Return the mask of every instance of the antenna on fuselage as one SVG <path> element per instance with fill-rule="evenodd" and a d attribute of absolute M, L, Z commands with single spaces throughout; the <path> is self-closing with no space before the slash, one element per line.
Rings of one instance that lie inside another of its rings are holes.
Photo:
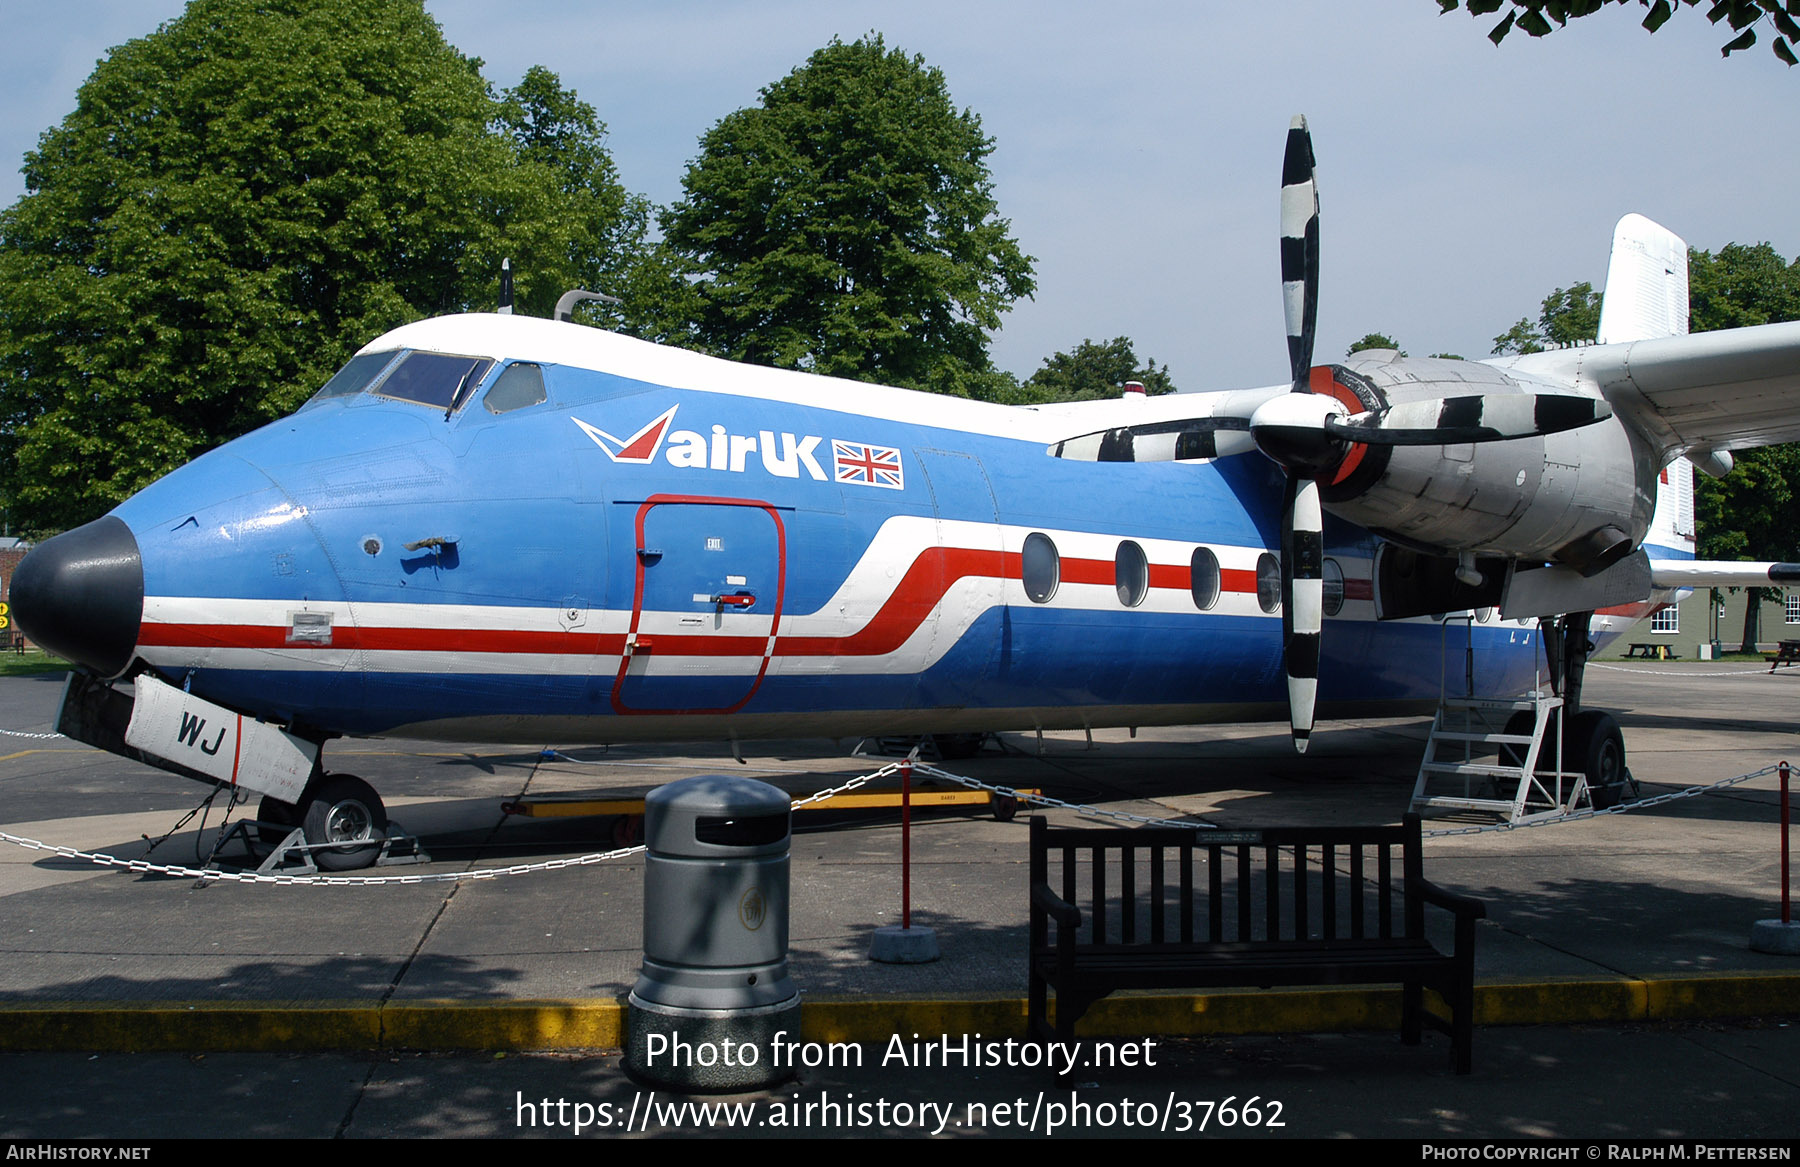
<path fill-rule="evenodd" d="M 502 260 L 500 291 L 497 313 L 503 315 L 509 315 L 513 313 L 514 293 L 512 275 L 509 257 Z"/>
<path fill-rule="evenodd" d="M 622 300 L 616 297 L 580 289 L 571 289 L 560 297 L 555 308 L 554 319 L 564 322 L 572 322 L 572 312 L 577 304 L 587 301 L 596 301 L 614 304 L 622 304 Z"/>

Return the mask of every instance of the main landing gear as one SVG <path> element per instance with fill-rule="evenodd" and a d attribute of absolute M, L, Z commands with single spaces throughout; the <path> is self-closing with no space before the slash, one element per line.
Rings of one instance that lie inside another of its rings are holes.
<path fill-rule="evenodd" d="M 1551 689 L 1522 699 L 1442 698 L 1415 785 L 1411 809 L 1490 812 L 1514 824 L 1565 815 L 1582 808 L 1604 809 L 1618 804 L 1633 785 L 1627 766 L 1622 731 L 1609 713 L 1579 708 L 1586 661 L 1594 646 L 1588 635 L 1590 611 L 1539 621 Z"/>

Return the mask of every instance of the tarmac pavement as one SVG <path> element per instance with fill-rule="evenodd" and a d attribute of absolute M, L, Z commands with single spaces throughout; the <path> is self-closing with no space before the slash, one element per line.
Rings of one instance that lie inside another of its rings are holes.
<path fill-rule="evenodd" d="M 753 1112 L 651 1111 L 649 1090 L 618 1071 L 619 1000 L 636 979 L 640 958 L 642 856 L 474 881 L 348 887 L 205 883 L 0 847 L 0 1138 L 577 1134 L 535 1101 L 588 1104 L 586 1137 L 634 1133 L 787 1134 L 932 1133 L 946 1106 L 945 1135 L 1045 1134 L 1063 1106 L 1061 1134 L 1792 1139 L 1800 1073 L 1794 959 L 1749 951 L 1751 922 L 1778 914 L 1776 780 L 1767 776 L 1696 798 L 1540 829 L 1433 837 L 1425 861 L 1432 881 L 1489 902 L 1478 940 L 1475 1074 L 1451 1076 L 1443 1038 L 1404 1048 L 1389 1023 L 1395 990 L 1108 999 L 1091 1013 L 1096 1029 L 1155 1043 L 1156 1065 L 1078 1075 L 1074 1095 L 1039 1068 L 882 1062 L 892 1038 L 1022 1034 L 1025 826 L 972 811 L 920 815 L 913 830 L 913 918 L 936 929 L 943 959 L 926 966 L 875 965 L 866 959 L 871 931 L 899 920 L 899 837 L 893 813 L 825 811 L 797 817 L 792 856 L 791 973 L 805 994 L 807 1042 L 856 1042 L 864 1064 L 808 1067 L 794 1083 L 740 1098 Z M 1284 725 L 1229 726 L 1065 734 L 1005 736 L 1004 747 L 946 769 L 1111 809 L 1239 826 L 1397 821 L 1429 726 L 1412 720 L 1325 723 L 1306 758 L 1294 757 Z M 765 742 L 740 766 L 722 749 L 617 747 L 543 756 L 544 743 L 506 747 L 382 742 L 333 743 L 329 765 L 367 778 L 433 859 L 398 876 L 503 868 L 613 849 L 606 820 L 504 816 L 501 802 L 582 794 L 627 797 L 692 773 L 740 773 L 804 794 L 879 766 L 829 742 Z M 1612 711 L 1625 729 L 1630 765 L 1647 796 L 1758 770 L 1795 751 L 1800 671 L 1682 663 L 1589 666 L 1587 705 Z M 17 737 L 0 742 L 8 834 L 136 859 L 198 802 L 205 788 L 64 740 Z M 55 677 L 0 680 L 0 730 L 47 731 L 61 686 Z M 210 845 L 218 810 L 201 832 L 190 822 L 154 849 L 153 861 L 191 865 Z"/>

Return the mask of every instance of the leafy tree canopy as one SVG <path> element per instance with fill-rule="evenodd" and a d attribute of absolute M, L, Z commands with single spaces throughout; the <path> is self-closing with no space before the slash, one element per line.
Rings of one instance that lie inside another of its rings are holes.
<path fill-rule="evenodd" d="M 564 287 L 593 275 L 587 265 L 604 240 L 630 234 L 629 206 L 605 156 L 594 114 L 541 69 L 496 102 L 473 61 L 448 45 L 419 0 L 195 0 L 181 17 L 111 52 L 79 90 L 76 108 L 25 157 L 26 193 L 0 217 L 0 482 L 22 527 L 44 531 L 81 523 L 206 448 L 291 411 L 363 342 L 411 318 L 494 303 L 500 258 L 511 255 L 521 301 L 547 308 Z"/>
<path fill-rule="evenodd" d="M 1689 264 L 1691 331 L 1699 331 L 1740 327 L 1800 319 L 1800 259 L 1789 265 L 1768 242 L 1753 245 L 1727 244 L 1716 254 L 1690 249 Z"/>
<path fill-rule="evenodd" d="M 1054 402 L 1101 399 L 1119 396 L 1123 385 L 1130 381 L 1142 382 L 1148 395 L 1156 395 L 1174 392 L 1176 388 L 1168 374 L 1166 365 L 1160 368 L 1153 359 L 1139 362 L 1130 339 L 1121 336 L 1100 344 L 1086 338 L 1070 353 L 1058 352 L 1044 360 L 1042 367 L 1026 380 L 1024 387 L 1035 401 Z"/>
<path fill-rule="evenodd" d="M 1399 350 L 1398 342 L 1385 334 L 1369 333 L 1355 341 L 1349 346 L 1346 355 L 1353 355 L 1364 350 L 1390 349 L 1400 352 L 1401 357 L 1407 355 L 1404 351 Z"/>
<path fill-rule="evenodd" d="M 1734 471 L 1721 480 L 1696 475 L 1695 504 L 1699 537 L 1697 553 L 1702 558 L 1792 561 L 1800 556 L 1800 443 L 1736 451 Z M 1751 246 L 1728 244 L 1716 254 L 1690 250 L 1690 328 L 1696 332 L 1800 319 L 1800 261 L 1790 265 L 1766 242 Z M 1743 641 L 1746 651 L 1754 651 L 1762 589 L 1750 589 L 1752 603 L 1747 604 Z"/>
<path fill-rule="evenodd" d="M 1506 332 L 1494 338 L 1493 354 L 1542 352 L 1550 345 L 1566 345 L 1596 339 L 1603 297 L 1585 280 L 1566 289 L 1557 288 L 1543 300 L 1537 326 L 1523 317 Z"/>
<path fill-rule="evenodd" d="M 1013 301 L 1033 292 L 1032 259 L 1021 251 L 997 209 L 986 159 L 994 147 L 974 113 L 954 107 L 942 73 L 870 36 L 848 44 L 835 39 L 786 77 L 764 88 L 759 106 L 734 112 L 707 132 L 683 182 L 685 197 L 663 217 L 668 246 L 690 267 L 695 327 L 686 343 L 728 358 L 978 397 L 1007 398 L 1017 389 L 1011 378 L 992 369 L 987 336 Z"/>
<path fill-rule="evenodd" d="M 1797 63 L 1794 45 L 1800 42 L 1800 24 L 1793 18 L 1800 14 L 1788 0 L 1707 0 L 1706 17 L 1714 24 L 1725 21 L 1735 34 L 1722 48 L 1722 56 L 1751 47 L 1757 42 L 1759 26 L 1769 35 L 1774 54 L 1790 67 Z M 1497 45 L 1516 27 L 1537 38 L 1565 25 L 1571 19 L 1593 15 L 1610 4 L 1630 5 L 1631 0 L 1437 0 L 1441 14 L 1463 7 L 1476 18 L 1494 13 L 1505 5 L 1507 12 L 1487 35 Z M 1697 7 L 1701 0 L 1635 0 L 1645 14 L 1641 26 L 1653 33 L 1671 18 L 1679 6 Z"/>

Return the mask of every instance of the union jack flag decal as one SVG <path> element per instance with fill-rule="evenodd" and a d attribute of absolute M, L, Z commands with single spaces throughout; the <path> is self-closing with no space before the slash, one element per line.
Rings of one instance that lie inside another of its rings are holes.
<path fill-rule="evenodd" d="M 903 489 L 903 469 L 899 449 L 838 441 L 833 439 L 833 452 L 835 479 L 838 483 L 851 483 L 897 489 Z"/>

